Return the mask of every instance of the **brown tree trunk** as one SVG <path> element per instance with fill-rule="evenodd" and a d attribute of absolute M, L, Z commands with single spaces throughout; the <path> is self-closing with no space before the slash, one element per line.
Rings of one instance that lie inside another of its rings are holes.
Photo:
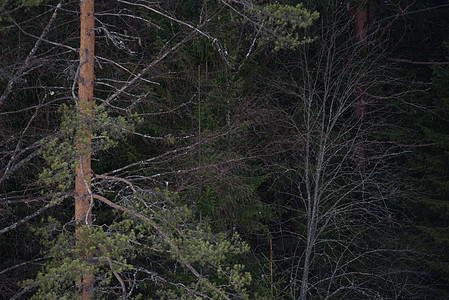
<path fill-rule="evenodd" d="M 91 211 L 93 200 L 91 189 L 91 180 L 92 176 L 91 167 L 91 155 L 92 151 L 91 144 L 92 137 L 93 99 L 94 75 L 94 0 L 80 0 L 81 17 L 80 48 L 80 62 L 78 83 L 79 87 L 78 94 L 78 124 L 76 140 L 77 156 L 76 167 L 75 190 L 75 226 L 76 224 L 75 234 L 77 247 L 81 253 L 85 253 L 86 241 L 86 234 L 82 234 L 84 229 L 92 224 L 92 216 Z M 81 299 L 93 299 L 93 272 L 89 265 L 90 254 L 83 254 L 84 261 L 88 266 L 76 283 Z"/>
<path fill-rule="evenodd" d="M 367 1 L 359 0 L 355 0 L 351 5 L 349 11 L 351 19 L 352 17 L 354 29 L 354 33 L 358 41 L 364 44 L 366 43 L 367 35 L 368 10 L 368 4 L 364 3 Z"/>
<path fill-rule="evenodd" d="M 354 0 L 349 7 L 349 12 L 350 16 L 353 21 L 354 36 L 359 43 L 361 43 L 362 51 L 365 53 L 368 42 L 368 33 L 369 25 L 373 22 L 377 9 L 377 0 Z M 365 169 L 366 159 L 366 152 L 365 145 L 363 142 L 363 124 L 366 117 L 368 106 L 367 100 L 365 94 L 365 86 L 356 86 L 354 94 L 355 99 L 354 106 L 354 114 L 356 118 L 360 120 L 362 132 L 361 133 L 360 141 L 356 146 L 355 153 L 356 167 L 361 170 Z"/>

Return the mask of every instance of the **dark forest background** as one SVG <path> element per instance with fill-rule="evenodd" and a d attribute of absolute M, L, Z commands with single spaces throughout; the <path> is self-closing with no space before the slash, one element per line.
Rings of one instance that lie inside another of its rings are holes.
<path fill-rule="evenodd" d="M 80 245 L 74 233 L 74 186 L 77 126 L 76 110 L 79 73 L 79 1 L 37 0 L 32 1 L 0 0 L 0 299 L 70 299 L 82 297 L 76 283 L 88 267 L 93 273 L 96 299 L 449 299 L 449 2 L 445 0 L 348 0 L 261 1 L 123 0 L 95 0 L 95 75 L 92 172 L 92 203 L 93 223 L 85 232 L 85 243 Z"/>

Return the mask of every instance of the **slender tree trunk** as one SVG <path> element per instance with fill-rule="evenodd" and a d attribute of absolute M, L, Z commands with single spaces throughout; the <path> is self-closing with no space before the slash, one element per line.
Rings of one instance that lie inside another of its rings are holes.
<path fill-rule="evenodd" d="M 317 235 L 318 218 L 320 201 L 318 194 L 319 180 L 321 176 L 322 163 L 324 159 L 324 150 L 325 146 L 322 139 L 318 156 L 315 174 L 314 182 L 311 186 L 309 174 L 310 165 L 310 156 L 308 155 L 306 163 L 306 176 L 305 180 L 307 193 L 307 233 L 306 246 L 304 254 L 304 259 L 303 272 L 301 282 L 300 295 L 299 300 L 307 300 L 308 295 L 309 277 L 310 269 L 313 258 L 313 250 L 315 246 Z M 310 125 L 308 127 L 309 132 L 310 134 Z M 307 138 L 310 138 L 309 133 Z"/>
<path fill-rule="evenodd" d="M 299 300 L 305 300 L 307 299 L 308 291 L 308 282 L 311 262 L 313 246 L 314 242 L 315 234 L 314 224 L 313 226 L 312 222 L 308 222 L 307 238 L 307 242 L 305 251 L 304 256 L 304 265 L 302 277 L 301 282 L 300 296 Z"/>
<path fill-rule="evenodd" d="M 92 206 L 91 179 L 92 175 L 91 168 L 91 155 L 92 151 L 91 144 L 92 135 L 93 99 L 94 73 L 94 0 L 80 0 L 81 17 L 80 48 L 80 62 L 78 83 L 79 85 L 78 98 L 78 124 L 76 140 L 77 156 L 76 168 L 75 189 L 76 194 L 75 201 L 76 244 L 80 252 L 84 253 L 86 244 L 86 236 L 83 232 L 83 227 L 92 225 L 92 217 L 91 210 Z M 77 280 L 77 286 L 81 299 L 93 299 L 93 273 L 92 268 L 87 267 L 82 276 Z M 88 266 L 91 256 L 84 254 L 83 257 Z"/>
<path fill-rule="evenodd" d="M 370 23 L 372 23 L 376 13 L 377 7 L 376 0 L 354 0 L 351 5 L 349 11 L 350 16 L 353 21 L 354 35 L 357 41 L 362 44 L 363 50 L 365 53 L 368 42 L 368 28 Z M 363 86 L 357 86 L 354 95 L 355 99 L 354 108 L 354 116 L 360 120 L 362 132 L 361 133 L 360 140 L 355 151 L 356 166 L 359 170 L 363 170 L 366 166 L 366 149 L 363 140 L 363 123 L 366 117 L 368 105 L 365 93 L 366 88 Z"/>

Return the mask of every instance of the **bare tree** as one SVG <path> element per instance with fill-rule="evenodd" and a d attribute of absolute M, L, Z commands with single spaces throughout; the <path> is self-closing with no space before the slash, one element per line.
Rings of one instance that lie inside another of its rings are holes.
<path fill-rule="evenodd" d="M 332 299 L 345 297 L 373 299 L 390 298 L 393 290 L 400 289 L 404 297 L 418 299 L 412 288 L 407 290 L 405 282 L 393 281 L 393 274 L 402 274 L 403 278 L 413 277 L 419 282 L 419 274 L 411 268 L 406 270 L 395 268 L 412 253 L 387 244 L 393 228 L 397 228 L 391 206 L 397 196 L 386 178 L 393 173 L 388 161 L 400 154 L 393 151 L 379 140 L 376 119 L 388 111 L 388 104 L 377 101 L 376 96 L 388 82 L 389 86 L 395 83 L 382 61 L 384 56 L 380 48 L 366 45 L 366 37 L 352 36 L 352 21 L 345 12 L 347 7 L 330 1 L 331 16 L 321 22 L 315 43 L 299 49 L 297 58 L 281 64 L 288 76 L 281 76 L 271 83 L 277 107 L 278 132 L 277 143 L 283 151 L 284 161 L 273 165 L 279 175 L 273 179 L 272 190 L 280 190 L 289 205 L 284 205 L 279 209 L 286 211 L 277 227 L 273 227 L 274 240 L 286 258 L 280 263 L 288 270 L 284 273 L 291 298 L 304 300 L 309 298 Z M 385 284 L 381 289 L 377 284 Z"/>

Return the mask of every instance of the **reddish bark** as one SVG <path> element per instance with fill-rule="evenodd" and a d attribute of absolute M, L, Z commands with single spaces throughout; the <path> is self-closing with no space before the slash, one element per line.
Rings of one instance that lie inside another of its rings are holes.
<path fill-rule="evenodd" d="M 355 0 L 350 4 L 349 8 L 349 12 L 350 16 L 353 21 L 354 34 L 357 40 L 365 45 L 367 42 L 369 25 L 373 23 L 374 20 L 377 13 L 377 9 L 378 5 L 376 0 Z"/>
<path fill-rule="evenodd" d="M 362 44 L 362 51 L 366 51 L 369 25 L 372 23 L 375 17 L 377 9 L 377 0 L 354 0 L 349 7 L 349 12 L 350 16 L 353 21 L 354 35 L 357 41 Z M 365 98 L 365 87 L 361 86 L 356 86 L 354 94 L 355 99 L 354 104 L 354 116 L 362 123 L 361 128 L 363 131 L 363 123 L 366 117 L 368 106 L 368 104 Z M 355 151 L 356 166 L 360 169 L 364 169 L 366 160 L 366 151 L 364 143 L 360 141 Z"/>
<path fill-rule="evenodd" d="M 355 98 L 354 109 L 354 114 L 357 118 L 361 120 L 365 119 L 366 111 L 367 107 L 364 98 L 364 88 L 360 86 L 357 86 L 354 93 Z"/>
<path fill-rule="evenodd" d="M 349 13 L 354 23 L 354 33 L 358 41 L 363 42 L 361 43 L 366 43 L 367 34 L 367 30 L 368 12 L 366 4 L 362 1 L 354 1 L 350 7 Z"/>
<path fill-rule="evenodd" d="M 75 217 L 77 246 L 81 252 L 83 252 L 82 246 L 87 244 L 82 240 L 87 237 L 81 234 L 82 227 L 92 225 L 91 203 L 92 205 L 91 182 L 92 175 L 91 166 L 91 149 L 93 108 L 94 64 L 94 0 L 81 0 L 80 5 L 81 14 L 80 51 L 80 63 L 78 83 L 79 87 L 78 94 L 78 108 L 79 116 L 76 141 L 77 154 L 75 188 Z M 91 268 L 87 267 L 82 276 L 77 283 L 81 299 L 85 300 L 93 298 L 93 272 Z M 84 259 L 87 264 L 91 255 L 84 255 Z"/>

